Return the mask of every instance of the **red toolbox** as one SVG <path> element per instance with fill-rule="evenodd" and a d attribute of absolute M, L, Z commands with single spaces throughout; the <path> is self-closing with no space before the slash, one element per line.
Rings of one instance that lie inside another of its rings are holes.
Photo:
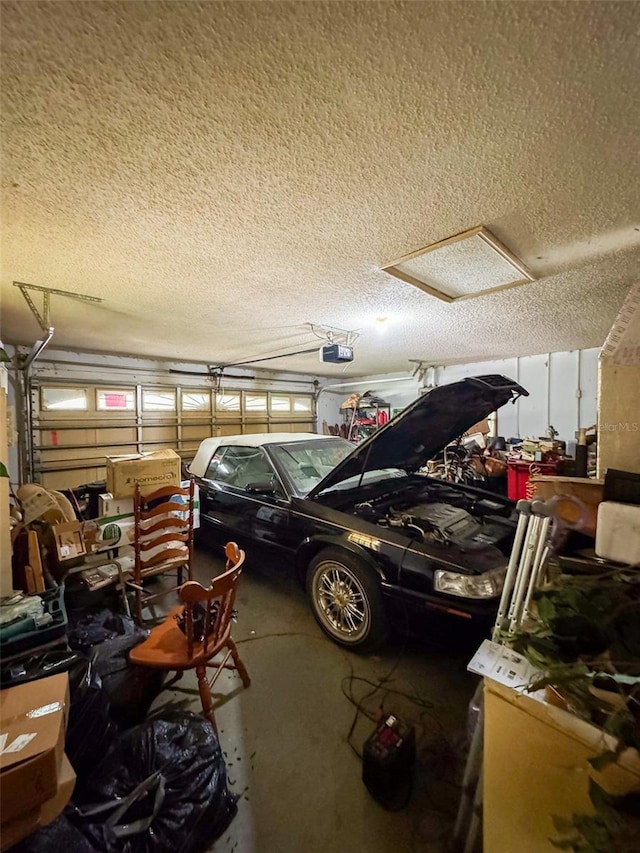
<path fill-rule="evenodd" d="M 555 475 L 557 472 L 557 462 L 530 462 L 520 460 L 516 461 L 510 461 L 507 463 L 508 497 L 513 500 L 523 499 L 532 496 L 529 492 L 529 479 L 531 474 Z"/>

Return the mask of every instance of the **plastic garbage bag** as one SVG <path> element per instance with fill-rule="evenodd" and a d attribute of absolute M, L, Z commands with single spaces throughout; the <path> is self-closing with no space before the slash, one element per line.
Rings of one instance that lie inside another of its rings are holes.
<path fill-rule="evenodd" d="M 236 797 L 227 789 L 226 772 L 220 745 L 209 722 L 190 712 L 166 713 L 163 718 L 151 720 L 122 734 L 92 776 L 87 792 L 93 805 L 77 809 L 72 819 L 96 848 L 104 853 L 195 853 L 203 850 L 224 832 L 236 813 Z"/>
<path fill-rule="evenodd" d="M 53 822 L 41 828 L 31 835 L 11 848 L 12 853 L 50 853 L 54 851 L 68 851 L 68 853 L 96 853 L 96 850 L 77 828 L 62 814 Z"/>
<path fill-rule="evenodd" d="M 76 774 L 77 780 L 74 798 L 82 799 L 86 779 L 108 752 L 117 734 L 117 728 L 110 715 L 110 704 L 100 678 L 89 659 L 82 657 L 72 668 L 69 673 L 70 695 L 70 709 L 65 744 L 65 751 Z"/>
<path fill-rule="evenodd" d="M 140 638 L 135 634 L 127 634 L 104 642 L 93 648 L 92 660 L 96 670 L 102 680 L 103 686 L 110 700 L 112 717 L 120 729 L 127 729 L 144 721 L 152 703 L 161 690 L 165 674 L 162 670 L 130 664 L 128 658 L 129 650 L 140 642 Z"/>
<path fill-rule="evenodd" d="M 116 613 L 106 608 L 90 611 L 85 610 L 69 612 L 68 617 L 69 621 L 67 633 L 69 645 L 73 649 L 89 652 L 94 646 L 117 637 L 127 636 L 132 639 L 131 646 L 143 641 L 148 635 L 148 631 L 139 627 L 128 617 Z"/>
<path fill-rule="evenodd" d="M 70 615 L 69 643 L 71 647 L 81 649 L 91 657 L 96 672 L 100 677 L 111 706 L 111 717 L 121 730 L 139 724 L 144 720 L 153 701 L 161 690 L 164 676 L 162 671 L 130 664 L 128 660 L 129 651 L 147 638 L 149 632 L 135 624 L 130 618 L 106 609 L 98 611 Z"/>

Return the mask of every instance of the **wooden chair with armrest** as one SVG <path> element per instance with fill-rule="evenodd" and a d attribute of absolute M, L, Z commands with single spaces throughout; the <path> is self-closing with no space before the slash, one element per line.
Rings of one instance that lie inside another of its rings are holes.
<path fill-rule="evenodd" d="M 203 712 L 217 733 L 217 729 L 212 702 L 211 689 L 223 669 L 233 669 L 237 671 L 245 688 L 250 685 L 250 679 L 231 636 L 231 622 L 238 580 L 242 571 L 245 554 L 234 542 L 228 542 L 225 549 L 227 559 L 224 573 L 213 579 L 208 590 L 195 581 L 188 581 L 179 589 L 183 604 L 173 609 L 162 624 L 152 630 L 148 639 L 130 651 L 129 659 L 132 663 L 176 672 L 179 676 L 186 670 L 195 669 Z M 207 675 L 207 667 L 216 671 L 210 679 Z M 182 617 L 184 631 L 178 624 Z M 221 654 L 220 661 L 213 660 Z"/>
<path fill-rule="evenodd" d="M 137 484 L 134 497 L 134 570 L 133 577 L 126 585 L 135 592 L 135 618 L 139 625 L 143 622 L 143 609 L 171 592 L 176 592 L 182 587 L 185 570 L 189 581 L 192 577 L 194 484 L 192 479 L 188 487 L 172 486 L 163 487 L 146 496 L 141 495 Z M 149 577 L 176 572 L 176 583 L 159 591 L 145 591 L 144 582 Z"/>

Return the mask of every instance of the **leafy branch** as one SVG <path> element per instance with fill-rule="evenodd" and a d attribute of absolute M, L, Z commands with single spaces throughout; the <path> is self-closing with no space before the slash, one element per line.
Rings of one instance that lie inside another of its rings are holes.
<path fill-rule="evenodd" d="M 571 820 L 557 815 L 551 817 L 559 837 L 550 839 L 555 848 L 580 853 L 636 853 L 640 848 L 640 792 L 633 792 L 620 797 L 615 797 L 609 794 L 591 779 L 588 793 L 596 814 L 588 814 L 573 813 Z"/>

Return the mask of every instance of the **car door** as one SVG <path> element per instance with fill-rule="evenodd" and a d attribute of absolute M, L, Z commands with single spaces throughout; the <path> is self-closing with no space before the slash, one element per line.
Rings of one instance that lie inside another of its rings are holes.
<path fill-rule="evenodd" d="M 281 550 L 287 546 L 285 533 L 289 516 L 289 501 L 281 481 L 271 462 L 262 447 L 236 445 L 222 445 L 215 453 L 208 467 L 204 480 L 203 518 L 217 538 L 232 538 L 240 542 L 257 541 L 270 549 Z M 275 486 L 275 494 L 264 494 L 247 488 L 257 484 Z"/>

